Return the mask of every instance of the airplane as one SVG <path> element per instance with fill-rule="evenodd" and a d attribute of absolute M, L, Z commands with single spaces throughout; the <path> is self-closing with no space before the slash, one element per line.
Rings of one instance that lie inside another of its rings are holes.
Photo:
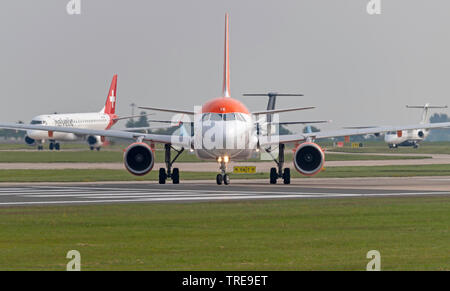
<path fill-rule="evenodd" d="M 285 166 L 284 153 L 286 144 L 297 144 L 293 156 L 293 166 L 300 173 L 307 176 L 315 175 L 321 171 L 325 162 L 325 154 L 323 150 L 315 141 L 319 139 L 407 130 L 449 127 L 450 122 L 427 124 L 428 123 L 410 125 L 352 129 L 344 129 L 283 135 L 276 134 L 270 130 L 265 133 L 257 130 L 260 126 L 261 116 L 272 116 L 270 123 L 277 124 L 278 113 L 311 109 L 315 107 L 304 107 L 280 109 L 273 109 L 250 112 L 244 104 L 230 95 L 229 44 L 229 15 L 225 14 L 225 34 L 224 57 L 223 84 L 221 96 L 208 101 L 201 106 L 197 106 L 192 110 L 182 110 L 152 107 L 139 107 L 144 109 L 168 112 L 186 117 L 194 117 L 192 134 L 186 131 L 171 135 L 166 135 L 110 129 L 94 129 L 30 124 L 0 123 L 0 128 L 42 130 L 52 134 L 56 132 L 70 133 L 77 135 L 87 135 L 127 139 L 131 141 L 130 145 L 124 150 L 124 166 L 131 174 L 139 176 L 145 175 L 153 169 L 155 162 L 155 143 L 163 144 L 165 153 L 165 167 L 159 168 L 159 183 L 164 185 L 169 178 L 175 184 L 180 183 L 180 170 L 172 166 L 186 148 L 195 153 L 198 158 L 217 162 L 220 170 L 216 177 L 216 184 L 221 185 L 230 185 L 230 178 L 227 172 L 227 165 L 232 160 L 244 160 L 250 158 L 254 153 L 263 151 L 271 153 L 276 150 L 278 154 L 273 159 L 277 166 L 270 169 L 270 184 L 276 184 L 278 179 L 282 179 L 284 184 L 290 184 L 291 180 L 290 168 Z M 175 158 L 171 156 L 172 150 L 176 153 Z M 180 120 L 179 116 L 173 119 Z M 267 119 L 261 122 L 268 122 Z"/>
<path fill-rule="evenodd" d="M 56 114 L 47 114 L 35 116 L 31 121 L 30 125 L 58 126 L 71 128 L 72 127 L 90 129 L 102 129 L 106 130 L 112 127 L 118 120 L 130 118 L 139 116 L 132 116 L 118 117 L 115 113 L 116 106 L 117 82 L 117 73 L 113 77 L 106 100 L 105 105 L 99 112 L 83 113 Z M 31 146 L 37 145 L 37 150 L 43 150 L 43 145 L 48 139 L 49 143 L 49 150 L 60 150 L 60 145 L 59 141 L 73 141 L 81 138 L 85 138 L 91 150 L 95 149 L 99 150 L 105 141 L 101 136 L 95 135 L 80 135 L 68 132 L 54 132 L 29 129 L 26 130 L 25 143 Z"/>
<path fill-rule="evenodd" d="M 409 130 L 394 132 L 388 132 L 385 134 L 384 141 L 388 144 L 389 148 L 396 148 L 400 146 L 408 147 L 411 146 L 415 148 L 419 148 L 419 143 L 425 139 L 429 134 L 429 129 L 413 129 Z M 423 109 L 422 115 L 422 119 L 420 123 L 423 124 L 427 123 L 428 119 L 429 111 L 431 109 L 444 108 L 448 108 L 448 106 L 432 106 L 428 104 L 417 106 L 413 106 L 407 105 L 406 108 L 416 108 Z"/>

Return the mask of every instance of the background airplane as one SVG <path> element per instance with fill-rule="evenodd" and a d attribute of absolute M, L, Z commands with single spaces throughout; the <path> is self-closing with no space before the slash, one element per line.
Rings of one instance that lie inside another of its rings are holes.
<path fill-rule="evenodd" d="M 270 172 L 270 183 L 275 184 L 280 177 L 284 184 L 290 184 L 290 167 L 284 167 L 284 154 L 286 144 L 300 144 L 296 146 L 293 157 L 293 164 L 296 170 L 304 175 L 310 176 L 319 173 L 323 168 L 325 161 L 325 154 L 321 147 L 314 142 L 318 139 L 380 133 L 395 131 L 449 127 L 450 122 L 394 126 L 300 133 L 285 135 L 272 134 L 271 130 L 264 133 L 259 132 L 261 116 L 271 116 L 278 113 L 311 109 L 315 107 L 304 107 L 280 109 L 273 109 L 250 112 L 244 104 L 230 97 L 229 46 L 228 29 L 228 14 L 225 16 L 225 41 L 223 87 L 222 96 L 209 101 L 197 110 L 180 110 L 150 107 L 140 107 L 140 108 L 194 116 L 194 128 L 192 134 L 188 134 L 184 131 L 176 135 L 163 135 L 142 133 L 110 129 L 96 129 L 45 125 L 41 124 L 24 124 L 0 123 L 0 128 L 27 129 L 46 131 L 50 135 L 56 132 L 69 133 L 76 135 L 98 136 L 102 139 L 108 137 L 128 139 L 133 141 L 124 151 L 124 165 L 127 170 L 134 175 L 144 175 L 152 171 L 155 161 L 155 143 L 164 144 L 166 168 L 159 168 L 159 183 L 164 184 L 169 177 L 175 185 L 179 183 L 180 175 L 178 168 L 171 168 L 184 149 L 190 149 L 201 159 L 217 161 L 221 172 L 215 177 L 218 185 L 230 183 L 230 178 L 227 172 L 227 164 L 234 159 L 244 160 L 249 158 L 256 152 L 264 151 L 270 153 L 276 150 L 278 154 L 273 159 L 277 167 L 273 167 Z M 171 157 L 171 151 L 176 151 L 176 157 Z M 278 121 L 263 120 L 262 122 L 274 123 Z M 216 144 L 212 148 L 208 143 L 212 141 Z"/>
<path fill-rule="evenodd" d="M 106 100 L 105 105 L 100 111 L 88 113 L 49 114 L 40 115 L 36 116 L 32 119 L 30 124 L 37 125 L 91 129 L 100 129 L 105 130 L 110 129 L 118 120 L 130 118 L 139 116 L 131 116 L 119 117 L 115 114 L 117 99 L 117 73 L 113 77 Z M 60 150 L 60 145 L 59 141 L 73 141 L 85 138 L 91 150 L 95 149 L 99 150 L 106 140 L 99 135 L 82 135 L 68 132 L 46 131 L 26 129 L 25 143 L 31 146 L 37 145 L 37 150 L 42 150 L 44 142 L 49 141 L 49 150 Z"/>
<path fill-rule="evenodd" d="M 415 148 L 419 148 L 419 143 L 425 139 L 429 134 L 429 129 L 413 129 L 409 130 L 394 132 L 392 131 L 385 134 L 384 140 L 389 146 L 389 148 L 396 148 L 400 146 L 405 146 L 403 147 L 411 146 Z M 423 109 L 422 114 L 421 124 L 427 123 L 429 119 L 429 109 L 437 109 L 448 108 L 448 106 L 432 106 L 428 104 L 417 106 L 413 106 L 407 105 L 406 108 L 416 108 Z"/>

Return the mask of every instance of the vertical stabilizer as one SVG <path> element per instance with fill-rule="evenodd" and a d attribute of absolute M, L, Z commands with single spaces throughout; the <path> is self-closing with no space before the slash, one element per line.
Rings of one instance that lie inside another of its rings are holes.
<path fill-rule="evenodd" d="M 116 104 L 117 84 L 117 75 L 116 73 L 113 77 L 108 94 L 103 112 L 107 114 L 115 114 Z"/>
<path fill-rule="evenodd" d="M 230 79 L 229 64 L 229 16 L 227 12 L 225 15 L 225 34 L 224 55 L 224 65 L 223 86 L 223 96 L 226 97 L 230 97 L 230 82 L 229 77 Z"/>

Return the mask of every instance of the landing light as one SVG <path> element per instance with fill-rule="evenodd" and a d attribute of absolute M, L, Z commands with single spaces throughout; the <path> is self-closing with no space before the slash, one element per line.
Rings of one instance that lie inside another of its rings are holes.
<path fill-rule="evenodd" d="M 217 161 L 220 163 L 222 162 L 222 157 L 218 157 Z"/>
<path fill-rule="evenodd" d="M 224 162 L 227 163 L 229 162 L 229 157 L 228 156 L 224 156 Z"/>

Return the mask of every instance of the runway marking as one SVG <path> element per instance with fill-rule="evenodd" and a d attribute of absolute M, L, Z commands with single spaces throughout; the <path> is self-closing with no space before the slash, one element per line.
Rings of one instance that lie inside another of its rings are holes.
<path fill-rule="evenodd" d="M 277 188 L 272 191 L 265 191 L 253 190 L 251 186 L 247 189 L 231 190 L 197 189 L 179 189 L 154 187 L 130 188 L 123 184 L 119 187 L 75 186 L 48 186 L 10 187 L 0 188 L 0 206 L 15 205 L 36 205 L 69 204 L 118 203 L 143 202 L 174 202 L 244 200 L 271 199 L 326 198 L 353 197 L 414 196 L 439 195 L 450 195 L 450 192 L 440 191 L 442 192 L 433 191 L 403 192 L 386 190 L 386 192 L 380 192 L 376 190 L 345 189 L 325 190 L 318 189 L 318 192 L 311 191 L 311 189 L 301 189 L 285 188 Z M 366 194 L 362 191 L 370 191 Z M 291 189 L 294 191 L 285 191 Z"/>

